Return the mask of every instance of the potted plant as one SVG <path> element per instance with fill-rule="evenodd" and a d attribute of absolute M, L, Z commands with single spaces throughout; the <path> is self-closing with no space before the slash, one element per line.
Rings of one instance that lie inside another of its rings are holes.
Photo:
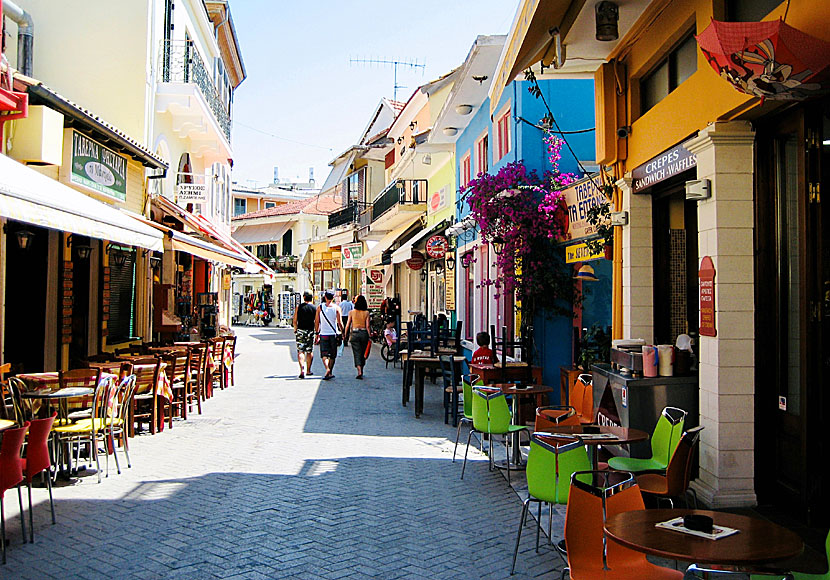
<path fill-rule="evenodd" d="M 585 371 L 590 371 L 591 365 L 601 362 L 610 360 L 611 336 L 610 328 L 604 327 L 599 323 L 595 323 L 583 332 L 578 344 L 579 348 L 576 359 L 577 366 Z"/>

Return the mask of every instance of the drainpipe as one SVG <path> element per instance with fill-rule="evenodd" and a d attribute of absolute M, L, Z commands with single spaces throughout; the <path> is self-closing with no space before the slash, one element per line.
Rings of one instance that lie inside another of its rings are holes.
<path fill-rule="evenodd" d="M 32 18 L 30 14 L 9 0 L 2 0 L 3 13 L 18 25 L 18 49 L 17 66 L 21 73 L 29 77 L 33 77 L 33 54 L 34 26 Z"/>

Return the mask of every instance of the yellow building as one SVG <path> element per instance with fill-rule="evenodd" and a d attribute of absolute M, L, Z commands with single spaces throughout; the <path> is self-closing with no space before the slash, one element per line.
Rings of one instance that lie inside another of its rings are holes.
<path fill-rule="evenodd" d="M 498 91 L 526 68 L 552 75 L 594 70 L 597 90 L 597 158 L 615 189 L 613 200 L 620 224 L 614 234 L 614 335 L 619 338 L 642 338 L 648 343 L 673 343 L 679 334 L 690 334 L 696 341 L 698 412 L 686 422 L 703 424 L 698 478 L 692 484 L 705 504 L 719 507 L 772 503 L 807 519 L 830 509 L 827 483 L 810 477 L 811 466 L 829 458 L 823 441 L 823 407 L 827 346 L 822 343 L 822 315 L 827 313 L 825 283 L 830 277 L 830 265 L 820 257 L 827 243 L 820 224 L 824 213 L 819 196 L 827 177 L 818 170 L 830 156 L 830 105 L 800 73 L 799 64 L 776 60 L 773 43 L 746 46 L 754 55 L 732 57 L 738 70 L 730 76 L 755 94 L 741 92 L 711 67 L 697 39 L 713 21 L 774 22 L 786 16 L 786 24 L 825 42 L 830 41 L 830 6 L 818 0 L 804 2 L 683 0 L 583 6 L 564 0 L 522 1 L 503 53 L 493 90 Z M 776 99 L 796 86 L 795 100 Z"/>

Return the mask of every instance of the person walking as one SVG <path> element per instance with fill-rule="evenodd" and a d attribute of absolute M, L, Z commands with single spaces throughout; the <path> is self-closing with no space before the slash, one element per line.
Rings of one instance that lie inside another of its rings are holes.
<path fill-rule="evenodd" d="M 315 320 L 316 310 L 311 302 L 313 298 L 311 292 L 305 292 L 303 296 L 304 302 L 296 307 L 293 318 L 293 325 L 297 347 L 298 359 L 300 369 L 299 378 L 303 379 L 306 374 L 312 375 L 313 348 L 315 336 Z"/>
<path fill-rule="evenodd" d="M 354 308 L 349 314 L 344 335 L 349 337 L 349 341 L 352 349 L 355 367 L 357 368 L 357 374 L 356 379 L 363 380 L 363 371 L 366 361 L 366 352 L 369 344 L 370 330 L 370 319 L 367 302 L 364 296 L 360 295 L 355 299 Z"/>
<path fill-rule="evenodd" d="M 348 290 L 343 290 L 342 294 L 342 298 L 340 304 L 341 312 L 343 317 L 347 318 L 349 314 L 354 308 L 354 303 L 349 299 Z"/>
<path fill-rule="evenodd" d="M 326 291 L 324 295 L 324 303 L 319 306 L 316 311 L 314 327 L 316 335 L 316 341 L 320 346 L 320 354 L 326 370 L 323 380 L 328 380 L 334 378 L 333 369 L 336 360 L 338 345 L 337 336 L 342 333 L 343 327 L 340 308 L 333 302 L 334 294 L 330 291 Z"/>

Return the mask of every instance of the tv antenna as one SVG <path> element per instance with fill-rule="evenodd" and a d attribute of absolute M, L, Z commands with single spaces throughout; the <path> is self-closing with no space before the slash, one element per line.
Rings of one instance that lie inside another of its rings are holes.
<path fill-rule="evenodd" d="M 350 58 L 350 65 L 359 64 L 369 66 L 392 66 L 394 76 L 393 85 L 393 100 L 397 101 L 397 93 L 398 89 L 406 88 L 406 86 L 398 84 L 398 67 L 416 70 L 420 69 L 422 76 L 426 65 L 425 62 L 421 62 L 417 59 L 378 58 L 353 58 Z"/>

